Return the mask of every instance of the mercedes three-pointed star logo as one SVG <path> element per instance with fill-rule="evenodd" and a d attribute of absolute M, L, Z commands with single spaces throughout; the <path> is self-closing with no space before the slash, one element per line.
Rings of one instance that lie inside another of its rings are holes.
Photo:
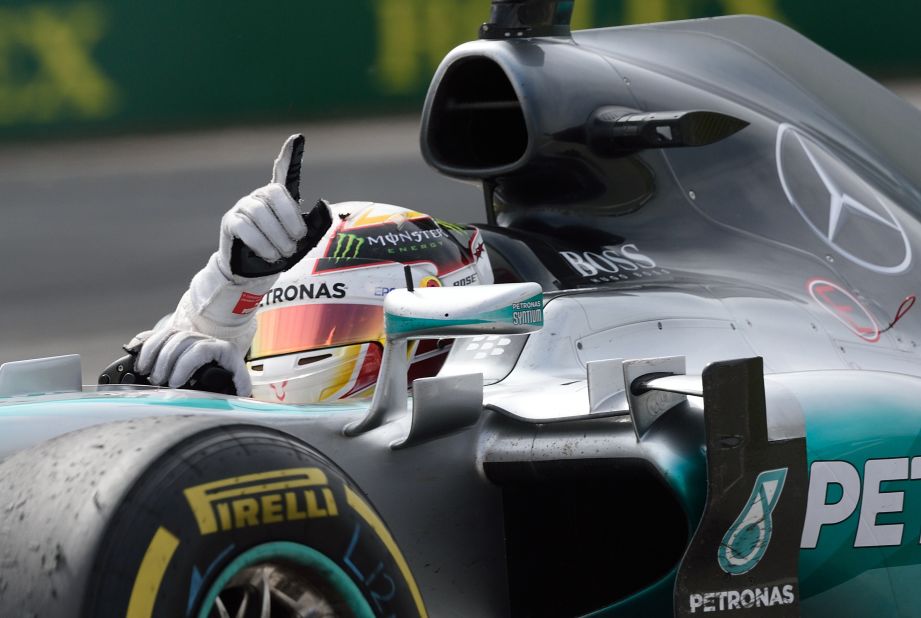
<path fill-rule="evenodd" d="M 888 200 L 858 173 L 827 149 L 791 125 L 784 123 L 778 127 L 776 143 L 776 159 L 779 179 L 788 200 L 811 229 L 834 251 L 854 263 L 876 272 L 887 274 L 897 274 L 905 271 L 911 263 L 912 253 L 907 234 L 887 204 Z"/>

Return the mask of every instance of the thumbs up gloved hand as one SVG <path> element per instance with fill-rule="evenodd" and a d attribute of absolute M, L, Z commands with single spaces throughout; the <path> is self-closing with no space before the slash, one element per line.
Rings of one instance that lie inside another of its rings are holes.
<path fill-rule="evenodd" d="M 307 227 L 297 202 L 283 186 L 276 182 L 273 174 L 273 182 L 257 189 L 242 198 L 222 217 L 219 248 L 217 254 L 218 264 L 227 276 L 239 281 L 247 276 L 246 272 L 234 272 L 232 266 L 232 251 L 234 239 L 238 239 L 263 261 L 274 263 L 292 256 L 297 250 L 298 241 L 307 234 Z"/>
<path fill-rule="evenodd" d="M 151 383 L 174 386 L 184 384 L 195 369 L 213 361 L 233 373 L 238 395 L 248 395 L 251 387 L 243 362 L 255 329 L 254 312 L 281 272 L 302 257 L 325 233 L 331 222 L 327 204 L 321 202 L 307 218 L 314 229 L 310 230 L 297 204 L 303 136 L 295 135 L 288 138 L 274 163 L 272 181 L 239 200 L 221 219 L 219 247 L 202 270 L 193 277 L 189 290 L 184 294 L 171 318 L 154 330 L 139 334 L 129 345 L 133 351 L 139 351 L 135 368 L 141 374 L 150 373 Z M 246 268 L 254 262 L 262 262 L 262 268 Z M 244 252 L 256 255 L 245 259 L 240 256 Z"/>
<path fill-rule="evenodd" d="M 293 135 L 286 141 L 274 163 L 271 182 L 239 200 L 235 206 L 222 217 L 219 249 L 216 255 L 222 271 L 230 278 L 255 278 L 280 272 L 290 266 L 285 259 L 295 255 L 308 232 L 304 217 L 298 206 L 301 159 L 303 152 L 304 137 L 300 135 Z"/>

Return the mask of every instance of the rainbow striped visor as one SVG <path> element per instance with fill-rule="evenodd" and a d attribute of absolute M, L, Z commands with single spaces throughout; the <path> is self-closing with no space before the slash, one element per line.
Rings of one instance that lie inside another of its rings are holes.
<path fill-rule="evenodd" d="M 257 329 L 252 342 L 249 359 L 256 359 L 327 347 L 338 346 L 384 340 L 383 309 L 382 304 L 348 304 L 344 303 L 326 304 L 291 305 L 262 310 L 257 316 Z"/>

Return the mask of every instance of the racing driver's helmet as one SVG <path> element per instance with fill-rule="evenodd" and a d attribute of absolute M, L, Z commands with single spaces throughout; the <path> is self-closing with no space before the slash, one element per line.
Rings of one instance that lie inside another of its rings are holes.
<path fill-rule="evenodd" d="M 333 225 L 314 250 L 281 277 L 260 303 L 256 316 L 257 328 L 247 362 L 253 384 L 253 397 L 267 402 L 306 403 L 372 396 L 381 363 L 384 339 L 383 298 L 392 288 L 406 288 L 405 266 L 410 265 L 414 287 L 471 285 L 492 282 L 492 272 L 477 228 L 441 222 L 425 214 L 392 205 L 364 202 L 346 202 L 332 205 Z M 436 374 L 445 360 L 450 342 L 426 340 L 410 345 L 411 362 L 409 380 Z"/>

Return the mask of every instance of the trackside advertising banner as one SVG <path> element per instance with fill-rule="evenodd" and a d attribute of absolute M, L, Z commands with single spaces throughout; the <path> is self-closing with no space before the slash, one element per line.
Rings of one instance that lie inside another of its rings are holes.
<path fill-rule="evenodd" d="M 117 0 L 0 0 L 0 139 L 196 127 L 387 112 L 418 110 L 432 72 L 446 52 L 459 43 L 473 38 L 489 11 L 489 0 L 351 0 L 347 2 L 280 0 L 271 3 L 202 1 L 181 3 Z M 881 8 L 869 2 L 840 4 L 834 0 L 797 1 L 788 0 L 576 0 L 573 21 L 574 29 L 741 13 L 758 14 L 785 22 L 850 62 L 874 74 L 919 75 L 921 48 L 914 44 L 916 24 L 921 23 L 921 3 L 896 2 Z"/>

